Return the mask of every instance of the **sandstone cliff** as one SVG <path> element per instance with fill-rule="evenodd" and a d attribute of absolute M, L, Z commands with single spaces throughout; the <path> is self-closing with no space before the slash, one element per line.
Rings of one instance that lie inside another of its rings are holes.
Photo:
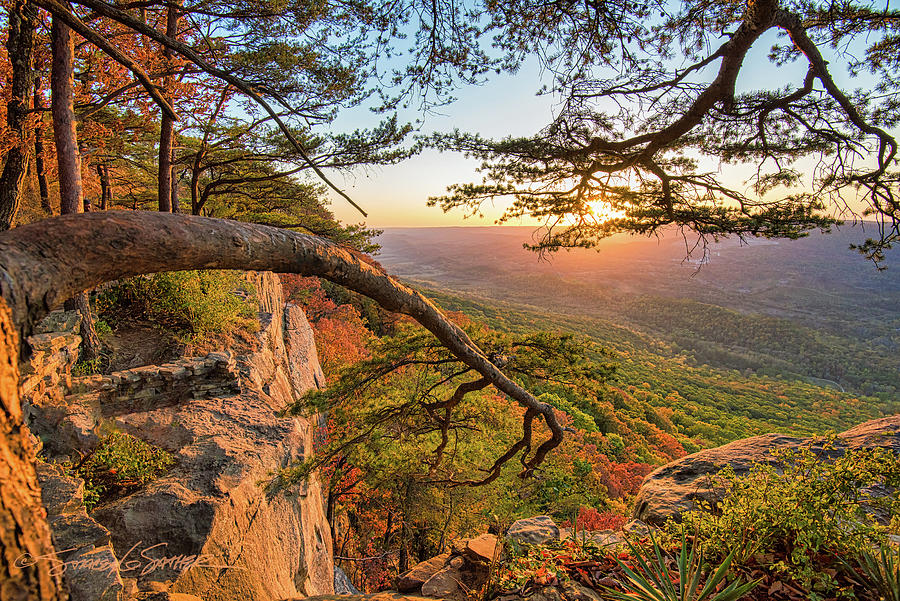
<path fill-rule="evenodd" d="M 241 354 L 217 353 L 158 366 L 148 366 L 100 377 L 69 378 L 74 343 L 69 333 L 45 333 L 31 345 L 39 350 L 28 363 L 31 426 L 52 458 L 91 450 L 103 428 L 117 428 L 165 449 L 176 459 L 175 467 L 142 490 L 96 509 L 90 517 L 101 527 L 73 555 L 111 544 L 119 565 L 103 591 L 81 587 L 78 578 L 98 578 L 101 570 L 69 570 L 67 577 L 76 600 L 81 589 L 86 598 L 125 599 L 138 588 L 194 594 L 207 601 L 245 599 L 267 601 L 333 592 L 332 546 L 319 483 L 314 480 L 297 492 L 266 495 L 262 487 L 274 472 L 311 453 L 315 426 L 305 419 L 278 417 L 277 413 L 306 390 L 324 384 L 310 327 L 300 307 L 285 303 L 277 276 L 268 273 L 252 275 L 260 306 L 260 325 L 254 350 Z M 44 470 L 45 503 L 58 491 L 78 488 L 51 469 Z M 55 545 L 79 546 L 78 533 L 54 529 Z M 84 518 L 76 500 L 54 503 Z M 199 564 L 184 570 L 190 557 L 203 557 Z"/>

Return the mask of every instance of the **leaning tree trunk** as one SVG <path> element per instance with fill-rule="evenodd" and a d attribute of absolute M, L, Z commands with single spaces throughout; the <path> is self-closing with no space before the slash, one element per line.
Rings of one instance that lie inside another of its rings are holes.
<path fill-rule="evenodd" d="M 16 0 L 14 5 L 8 12 L 8 25 L 7 52 L 12 68 L 12 74 L 9 82 L 10 98 L 7 104 L 7 125 L 15 139 L 15 143 L 6 154 L 6 161 L 0 179 L 0 230 L 9 229 L 14 222 L 21 200 L 21 194 L 27 171 L 28 153 L 25 146 L 28 138 L 27 126 L 33 85 L 33 59 L 34 35 L 38 13 L 35 5 L 25 0 Z"/>
<path fill-rule="evenodd" d="M 551 406 L 541 402 L 504 375 L 459 327 L 448 321 L 430 301 L 345 248 L 318 237 L 259 225 L 159 212 L 106 211 L 79 215 L 67 215 L 21 226 L 0 235 L 0 377 L 0 427 L 0 454 L 0 520 L 7 520 L 0 542 L 0 567 L 14 588 L 0 590 L 0 600 L 42 601 L 53 598 L 55 588 L 42 561 L 22 572 L 12 563 L 25 552 L 34 556 L 51 552 L 47 526 L 41 513 L 31 450 L 22 422 L 22 414 L 16 386 L 18 343 L 52 309 L 79 292 L 116 279 L 161 271 L 217 268 L 273 271 L 323 277 L 374 299 L 386 309 L 411 316 L 436 336 L 454 355 L 524 407 L 527 414 L 542 415 L 552 434 L 529 456 L 520 458 L 529 472 L 562 440 L 562 430 Z M 26 595 L 11 596 L 23 589 Z"/>
<path fill-rule="evenodd" d="M 387 310 L 408 315 L 425 327 L 462 362 L 482 375 L 491 384 L 547 423 L 552 435 L 535 450 L 519 447 L 531 456 L 521 458 L 529 473 L 562 439 L 562 430 L 551 406 L 538 400 L 502 373 L 460 328 L 448 320 L 430 300 L 363 260 L 358 254 L 320 237 L 272 227 L 220 219 L 142 211 L 107 211 L 76 215 L 68 215 L 18 227 L 0 235 L 0 294 L 9 304 L 21 336 L 26 334 L 47 312 L 79 292 L 112 280 L 155 272 L 200 269 L 262 270 L 322 277 L 373 299 Z"/>
<path fill-rule="evenodd" d="M 77 141 L 76 121 L 74 110 L 74 46 L 71 29 L 54 16 L 51 31 L 52 55 L 51 84 L 51 107 L 59 175 L 60 211 L 62 215 L 80 213 L 85 209 L 83 192 L 80 153 Z M 75 292 L 76 296 L 71 301 L 69 308 L 77 309 L 81 315 L 82 359 L 93 362 L 99 355 L 100 343 L 94 324 L 88 294 L 84 289 Z"/>

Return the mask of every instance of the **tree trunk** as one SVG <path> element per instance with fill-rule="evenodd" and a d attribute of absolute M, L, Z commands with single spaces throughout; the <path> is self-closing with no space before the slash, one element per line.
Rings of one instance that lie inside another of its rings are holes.
<path fill-rule="evenodd" d="M 198 154 L 198 159 L 196 162 L 191 174 L 191 211 L 193 215 L 200 216 L 199 195 L 199 166 L 196 164 L 199 163 L 199 152 Z"/>
<path fill-rule="evenodd" d="M 51 74 L 51 106 L 59 172 L 60 214 L 78 213 L 83 211 L 81 167 L 80 153 L 77 142 L 76 123 L 74 112 L 74 47 L 70 28 L 57 19 L 53 18 L 51 32 L 53 60 Z"/>
<path fill-rule="evenodd" d="M 173 213 L 180 213 L 179 188 L 180 178 L 176 176 L 176 171 L 175 167 L 172 167 L 171 186 L 171 205 Z M 174 162 L 175 158 L 173 149 L 172 161 Z"/>
<path fill-rule="evenodd" d="M 52 56 L 51 85 L 51 103 L 54 132 L 59 170 L 60 211 L 63 215 L 83 212 L 87 207 L 83 194 L 80 153 L 77 141 L 76 121 L 74 111 L 74 45 L 70 28 L 54 16 L 51 29 Z M 81 360 L 92 361 L 99 356 L 100 342 L 95 328 L 87 291 L 76 290 L 73 304 L 81 314 Z"/>
<path fill-rule="evenodd" d="M 159 147 L 158 186 L 158 199 L 159 211 L 164 212 L 171 212 L 171 185 L 172 179 L 171 160 L 171 156 L 173 141 L 173 124 L 170 119 L 165 116 L 162 117 Z"/>
<path fill-rule="evenodd" d="M 111 194 L 109 178 L 109 168 L 107 164 L 103 163 L 98 163 L 96 168 L 98 173 L 101 189 L 100 208 L 101 212 L 109 209 L 111 201 Z"/>
<path fill-rule="evenodd" d="M 388 516 L 387 516 L 385 532 L 383 538 L 382 544 L 382 548 L 385 552 L 390 550 L 389 544 L 390 546 L 393 524 L 393 520 L 394 512 L 388 510 Z"/>
<path fill-rule="evenodd" d="M 171 116 L 163 113 L 161 119 L 158 166 L 158 196 L 159 210 L 163 212 L 173 212 L 173 170 L 172 166 L 174 147 L 174 121 Z M 176 39 L 180 12 L 176 6 L 170 5 L 167 10 L 166 17 L 166 35 L 172 39 Z M 174 79 L 172 75 L 166 75 L 163 83 L 165 99 L 171 103 L 173 96 L 171 89 Z M 162 52 L 166 63 L 166 69 L 171 72 L 173 66 L 171 62 L 174 57 L 174 52 L 167 46 L 163 46 Z"/>
<path fill-rule="evenodd" d="M 42 209 L 53 216 L 53 210 L 50 202 L 49 191 L 43 154 L 44 154 L 43 137 L 44 133 L 42 112 L 38 112 L 39 120 L 35 133 L 35 167 L 39 188 Z M 34 100 L 33 105 L 35 110 L 39 111 L 43 108 L 40 90 L 40 78 L 36 78 L 34 86 Z"/>
<path fill-rule="evenodd" d="M 89 292 L 82 292 L 74 296 L 74 309 L 78 311 L 82 318 L 80 328 L 80 334 L 82 338 L 81 350 L 79 360 L 86 362 L 92 362 L 99 358 L 102 345 L 96 330 L 92 310 L 90 304 L 90 297 Z"/>
<path fill-rule="evenodd" d="M 18 351 L 19 341 L 8 306 L 0 298 L 0 458 L 0 564 L 0 601 L 53 601 L 65 599 L 58 578 L 50 575 L 51 563 L 46 559 L 34 559 L 48 556 L 54 552 L 44 510 L 41 504 L 40 491 L 34 467 L 34 452 L 23 417 L 19 394 Z"/>
<path fill-rule="evenodd" d="M 0 230 L 7 230 L 13 226 L 21 200 L 21 191 L 26 177 L 28 154 L 25 147 L 28 135 L 26 130 L 33 86 L 33 58 L 34 38 L 37 16 L 37 8 L 24 0 L 16 0 L 14 5 L 8 13 L 8 27 L 7 50 L 12 69 L 11 80 L 7 83 L 10 87 L 10 98 L 7 104 L 7 124 L 11 133 L 16 139 L 16 144 L 7 152 L 6 161 L 0 179 Z"/>

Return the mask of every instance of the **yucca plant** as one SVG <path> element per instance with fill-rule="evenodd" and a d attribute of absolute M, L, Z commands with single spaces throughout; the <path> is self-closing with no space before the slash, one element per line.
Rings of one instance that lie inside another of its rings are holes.
<path fill-rule="evenodd" d="M 884 601 L 900 601 L 900 547 L 891 545 L 882 545 L 878 551 L 862 551 L 857 559 L 860 568 L 863 573 L 878 592 L 880 597 Z"/>
<path fill-rule="evenodd" d="M 627 542 L 638 569 L 633 569 L 617 558 L 616 562 L 629 579 L 623 583 L 626 592 L 605 588 L 604 592 L 608 598 L 620 601 L 736 601 L 753 589 L 759 581 L 742 583 L 735 581 L 718 590 L 724 581 L 732 562 L 735 551 L 731 552 L 704 582 L 704 550 L 693 540 L 689 545 L 686 535 L 682 531 L 680 551 L 677 558 L 677 574 L 670 569 L 664 552 L 651 532 L 652 554 Z"/>

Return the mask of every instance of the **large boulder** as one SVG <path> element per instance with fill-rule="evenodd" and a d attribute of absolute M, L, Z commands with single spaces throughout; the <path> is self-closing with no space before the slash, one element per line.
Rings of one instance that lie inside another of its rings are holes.
<path fill-rule="evenodd" d="M 484 534 L 474 538 L 466 540 L 464 545 L 463 552 L 471 561 L 491 564 L 497 557 L 499 552 L 502 548 L 497 539 L 493 534 Z"/>
<path fill-rule="evenodd" d="M 293 490 L 266 489 L 277 471 L 312 453 L 314 424 L 305 418 L 279 417 L 279 412 L 310 388 L 323 382 L 309 325 L 299 307 L 284 304 L 279 281 L 273 274 L 259 274 L 255 281 L 262 325 L 253 349 L 235 358 L 239 392 L 206 398 L 187 398 L 172 406 L 117 416 L 114 425 L 171 453 L 177 462 L 172 470 L 137 493 L 98 508 L 93 515 L 110 530 L 117 556 L 128 556 L 141 568 L 136 576 L 141 590 L 148 590 L 149 582 L 164 583 L 167 592 L 197 595 L 206 601 L 244 599 L 271 601 L 291 597 L 333 593 L 332 545 L 319 483 L 314 478 Z M 292 357 L 304 357 L 304 361 L 289 361 L 288 348 Z"/>
<path fill-rule="evenodd" d="M 421 594 L 426 597 L 456 601 L 465 601 L 467 593 L 460 585 L 464 578 L 462 570 L 464 563 L 463 558 L 457 557 L 431 577 L 422 585 Z"/>
<path fill-rule="evenodd" d="M 777 464 L 773 451 L 809 447 L 823 456 L 837 456 L 849 449 L 881 447 L 900 454 L 900 414 L 866 422 L 838 435 L 833 448 L 823 449 L 822 440 L 773 434 L 768 434 L 740 440 L 716 448 L 704 450 L 682 458 L 659 468 L 646 476 L 636 497 L 633 517 L 649 524 L 659 525 L 693 508 L 698 500 L 712 500 L 715 494 L 710 477 L 729 464 L 737 475 L 746 474 L 755 463 Z"/>
<path fill-rule="evenodd" d="M 411 592 L 419 590 L 426 581 L 427 581 L 439 571 L 450 561 L 451 553 L 445 553 L 422 562 L 416 565 L 406 573 L 400 575 L 397 583 L 397 587 L 400 592 Z"/>
<path fill-rule="evenodd" d="M 560 530 L 551 517 L 544 515 L 519 520 L 513 523 L 506 533 L 507 537 L 518 542 L 536 545 L 544 544 L 548 542 L 560 539 Z"/>
<path fill-rule="evenodd" d="M 452 546 L 451 551 L 437 556 L 418 564 L 398 578 L 397 587 L 400 592 L 415 592 L 425 597 L 441 599 L 447 601 L 466 601 L 471 591 L 481 590 L 489 578 L 492 559 L 502 548 L 493 534 L 485 534 L 475 538 L 456 541 Z"/>

